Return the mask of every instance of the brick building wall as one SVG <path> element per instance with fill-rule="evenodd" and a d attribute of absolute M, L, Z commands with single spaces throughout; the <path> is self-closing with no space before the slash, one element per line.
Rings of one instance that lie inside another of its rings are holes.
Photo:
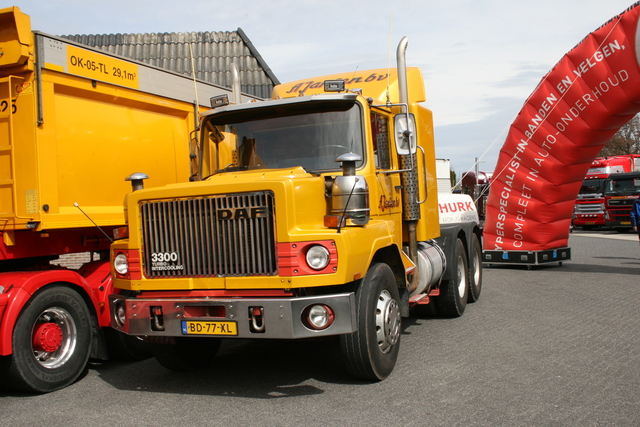
<path fill-rule="evenodd" d="M 50 261 L 50 264 L 64 267 L 75 270 L 79 269 L 82 265 L 88 262 L 100 260 L 100 253 L 85 252 L 83 253 L 77 253 L 60 255 L 58 259 Z"/>

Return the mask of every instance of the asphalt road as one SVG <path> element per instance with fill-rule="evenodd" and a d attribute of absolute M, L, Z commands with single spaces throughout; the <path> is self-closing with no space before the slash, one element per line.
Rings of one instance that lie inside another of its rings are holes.
<path fill-rule="evenodd" d="M 464 315 L 459 319 L 411 318 L 405 322 L 399 361 L 392 375 L 381 383 L 363 383 L 350 380 L 343 366 L 336 342 L 225 341 L 213 368 L 194 373 L 176 373 L 165 370 L 153 359 L 134 363 L 114 362 L 91 364 L 85 376 L 68 388 L 42 396 L 0 391 L 0 424 L 8 426 L 156 426 L 244 425 L 287 426 L 310 425 L 347 426 L 369 425 L 482 426 L 640 426 L 640 254 L 637 236 L 575 231 L 571 234 L 572 260 L 533 268 L 500 266 L 485 269 L 483 292 L 478 302 L 468 306 Z"/>

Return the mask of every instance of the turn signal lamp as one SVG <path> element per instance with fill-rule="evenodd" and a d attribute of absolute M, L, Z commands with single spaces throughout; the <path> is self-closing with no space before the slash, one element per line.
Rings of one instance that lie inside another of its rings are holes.
<path fill-rule="evenodd" d="M 345 217 L 338 215 L 325 215 L 324 218 L 324 226 L 330 228 L 340 228 L 344 226 L 345 222 Z"/>
<path fill-rule="evenodd" d="M 113 230 L 114 240 L 118 240 L 128 238 L 129 236 L 129 231 L 128 227 L 124 226 L 126 227 L 120 227 Z"/>

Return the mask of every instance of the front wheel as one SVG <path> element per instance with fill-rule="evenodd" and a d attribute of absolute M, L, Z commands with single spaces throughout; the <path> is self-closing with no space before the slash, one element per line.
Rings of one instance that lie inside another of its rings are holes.
<path fill-rule="evenodd" d="M 13 354 L 2 359 L 0 381 L 12 388 L 24 391 L 42 393 L 54 391 L 70 385 L 79 377 L 85 368 L 90 354 L 91 344 L 91 317 L 84 300 L 78 293 L 65 286 L 52 286 L 39 292 L 26 304 L 15 325 L 13 336 Z"/>
<path fill-rule="evenodd" d="M 351 334 L 341 336 L 341 345 L 343 354 L 346 360 L 348 370 L 354 377 L 366 380 L 379 381 L 385 379 L 392 371 L 395 365 L 399 350 L 401 330 L 401 317 L 399 303 L 399 293 L 393 272 L 387 264 L 377 263 L 370 268 L 356 292 L 356 318 L 358 330 Z"/>

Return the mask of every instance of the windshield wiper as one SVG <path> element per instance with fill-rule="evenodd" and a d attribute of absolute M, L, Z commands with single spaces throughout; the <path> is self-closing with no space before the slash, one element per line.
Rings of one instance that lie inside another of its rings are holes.
<path fill-rule="evenodd" d="M 321 176 L 321 173 L 318 171 L 312 170 L 308 170 L 308 169 L 303 167 L 306 173 L 316 176 Z"/>
<path fill-rule="evenodd" d="M 235 172 L 244 171 L 248 170 L 248 166 L 238 166 L 230 165 L 222 169 L 219 169 L 215 171 L 211 174 L 202 179 L 205 180 L 215 175 L 222 173 L 231 172 Z"/>

